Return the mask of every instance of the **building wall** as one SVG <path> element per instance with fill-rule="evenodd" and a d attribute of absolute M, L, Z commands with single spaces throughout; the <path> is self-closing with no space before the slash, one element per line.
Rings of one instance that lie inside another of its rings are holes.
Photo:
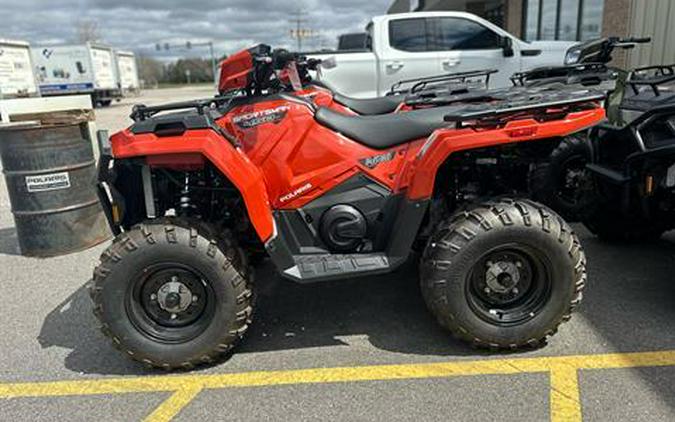
<path fill-rule="evenodd" d="M 507 0 L 505 5 L 506 9 L 505 28 L 508 32 L 518 37 L 522 37 L 522 32 L 523 4 L 523 0 Z"/>
<path fill-rule="evenodd" d="M 521 23 L 522 8 L 521 4 L 522 0 L 394 0 L 386 12 L 390 14 L 406 12 L 410 11 L 411 5 L 416 5 L 416 10 L 423 11 L 457 11 L 473 13 L 505 28 L 512 28 L 514 35 L 519 35 Z"/>
<path fill-rule="evenodd" d="M 631 18 L 629 35 L 640 37 L 652 37 L 652 42 L 637 48 L 628 52 L 627 63 L 629 67 L 665 64 L 675 64 L 675 0 L 632 0 L 630 11 Z"/>
<path fill-rule="evenodd" d="M 406 13 L 410 11 L 410 0 L 394 0 L 387 11 L 387 14 L 402 13 Z"/>
<path fill-rule="evenodd" d="M 631 16 L 633 4 L 636 0 L 605 0 L 605 4 L 603 13 L 602 30 L 602 36 L 605 37 L 611 36 L 626 37 L 630 36 L 631 30 Z M 618 50 L 614 52 L 612 65 L 624 68 L 627 64 L 627 52 L 624 50 Z"/>

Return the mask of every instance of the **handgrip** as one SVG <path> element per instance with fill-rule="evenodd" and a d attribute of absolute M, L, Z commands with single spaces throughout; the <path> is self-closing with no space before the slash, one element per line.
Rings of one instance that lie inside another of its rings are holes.
<path fill-rule="evenodd" d="M 629 38 L 622 39 L 621 42 L 630 43 L 647 43 L 651 42 L 651 37 L 627 37 Z"/>

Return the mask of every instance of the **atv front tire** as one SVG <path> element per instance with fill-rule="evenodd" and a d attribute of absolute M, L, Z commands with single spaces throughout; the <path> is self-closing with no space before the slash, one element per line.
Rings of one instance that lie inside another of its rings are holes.
<path fill-rule="evenodd" d="M 203 363 L 210 363 L 231 350 L 240 340 L 251 323 L 253 297 L 246 275 L 242 256 L 227 233 L 216 239 L 205 226 L 193 227 L 186 221 L 177 220 L 146 223 L 125 232 L 101 255 L 100 263 L 95 269 L 90 291 L 94 306 L 94 313 L 101 323 L 101 329 L 124 354 L 147 365 L 166 369 L 183 368 L 188 369 Z"/>
<path fill-rule="evenodd" d="M 470 207 L 441 224 L 429 240 L 422 259 L 420 270 L 421 290 L 428 307 L 442 325 L 460 339 L 482 348 L 515 350 L 524 347 L 538 347 L 557 331 L 559 325 L 570 318 L 572 311 L 580 303 L 586 278 L 585 257 L 577 237 L 561 218 L 544 206 L 528 200 L 499 199 Z"/>

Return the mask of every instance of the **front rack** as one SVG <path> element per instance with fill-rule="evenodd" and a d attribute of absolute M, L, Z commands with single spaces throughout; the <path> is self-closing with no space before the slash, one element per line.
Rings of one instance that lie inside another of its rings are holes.
<path fill-rule="evenodd" d="M 634 69 L 629 75 L 625 83 L 630 86 L 636 95 L 639 94 L 641 86 L 648 86 L 656 96 L 660 96 L 661 92 L 660 87 L 675 81 L 675 64 L 669 65 L 659 65 L 642 67 Z"/>
<path fill-rule="evenodd" d="M 143 104 L 138 104 L 133 106 L 130 118 L 136 122 L 145 120 L 161 112 L 169 111 L 195 109 L 200 115 L 213 110 L 219 109 L 225 104 L 229 103 L 239 95 L 234 94 L 216 96 L 211 98 L 180 102 L 169 103 L 153 106 L 147 106 Z"/>
<path fill-rule="evenodd" d="M 386 95 L 419 94 L 427 90 L 442 87 L 454 82 L 458 85 L 467 84 L 468 78 L 484 78 L 483 86 L 488 87 L 491 75 L 499 71 L 495 69 L 487 69 L 483 70 L 478 70 L 452 73 L 434 76 L 402 80 L 392 85 Z M 405 88 L 405 86 L 410 86 L 410 88 Z"/>

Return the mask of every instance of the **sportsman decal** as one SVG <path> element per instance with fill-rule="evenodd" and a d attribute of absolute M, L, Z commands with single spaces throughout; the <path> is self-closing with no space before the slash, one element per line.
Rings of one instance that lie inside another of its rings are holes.
<path fill-rule="evenodd" d="M 257 111 L 236 116 L 232 120 L 236 125 L 243 129 L 248 129 L 266 123 L 276 123 L 282 120 L 285 116 L 290 108 L 289 106 L 280 106 L 275 108 Z"/>

